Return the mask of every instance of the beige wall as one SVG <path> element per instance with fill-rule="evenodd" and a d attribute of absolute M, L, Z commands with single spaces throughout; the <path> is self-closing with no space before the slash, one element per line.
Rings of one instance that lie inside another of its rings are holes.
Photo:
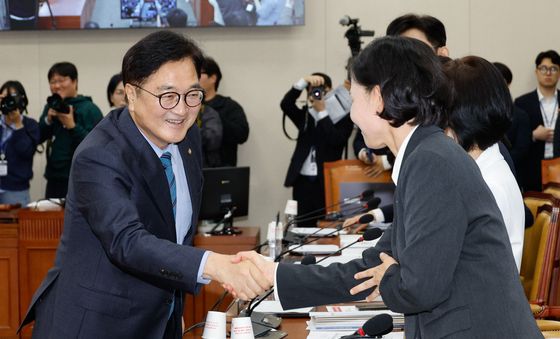
<path fill-rule="evenodd" d="M 552 48 L 560 51 L 559 27 L 560 7 L 557 0 L 520 1 L 516 0 L 306 0 L 306 25 L 299 27 L 221 29 L 217 28 L 191 29 L 183 31 L 199 42 L 203 49 L 220 63 L 224 76 L 219 92 L 233 97 L 245 107 L 251 129 L 249 141 L 239 148 L 239 164 L 251 166 L 251 197 L 249 218 L 238 223 L 253 225 L 264 225 L 273 218 L 278 210 L 282 210 L 292 192 L 282 186 L 294 143 L 285 138 L 281 129 L 281 114 L 279 103 L 283 95 L 298 78 L 313 71 L 324 71 L 330 74 L 337 83 L 343 80 L 345 59 L 350 55 L 344 36 L 345 28 L 338 24 L 339 18 L 345 14 L 359 18 L 363 29 L 374 29 L 377 36 L 382 36 L 388 23 L 397 16 L 409 12 L 432 14 L 442 20 L 447 27 L 448 43 L 452 57 L 476 54 L 494 61 L 502 61 L 510 66 L 515 76 L 511 93 L 515 96 L 535 88 L 533 60 L 539 51 Z M 37 118 L 49 92 L 46 76 L 48 69 L 54 62 L 67 60 L 75 63 L 79 70 L 79 92 L 92 96 L 105 114 L 109 108 L 104 93 L 109 76 L 119 71 L 122 56 L 128 47 L 151 30 L 106 30 L 102 31 L 36 32 L 5 32 L 0 34 L 0 81 L 15 79 L 22 81 L 30 98 L 30 115 Z M 35 155 L 35 178 L 32 182 L 32 200 L 43 196 L 45 184 L 42 174 L 44 166 L 44 155 Z"/>

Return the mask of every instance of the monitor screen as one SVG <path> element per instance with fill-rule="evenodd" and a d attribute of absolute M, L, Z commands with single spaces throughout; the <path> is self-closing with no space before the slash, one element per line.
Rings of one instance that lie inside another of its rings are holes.
<path fill-rule="evenodd" d="M 228 210 L 233 210 L 233 216 L 248 216 L 249 193 L 250 171 L 250 167 L 221 167 L 219 168 L 207 168 L 203 169 L 204 183 L 202 194 L 202 200 L 199 220 L 222 219 Z"/>
<path fill-rule="evenodd" d="M 304 24 L 304 0 L 261 0 L 256 2 L 251 0 L 96 0 L 0 0 L 0 30 L 104 29 L 126 28 L 189 27 L 230 26 L 288 26 Z"/>

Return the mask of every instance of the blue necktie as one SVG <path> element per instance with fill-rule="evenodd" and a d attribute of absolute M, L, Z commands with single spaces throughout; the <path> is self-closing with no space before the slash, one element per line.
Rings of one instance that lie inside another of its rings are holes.
<path fill-rule="evenodd" d="M 161 155 L 160 159 L 165 171 L 169 187 L 171 200 L 173 209 L 173 214 L 175 218 L 176 215 L 176 205 L 177 201 L 176 188 L 176 183 L 175 178 L 172 167 L 171 156 L 170 152 L 165 152 Z M 170 319 L 174 309 L 175 299 L 175 290 L 173 297 L 169 312 L 168 319 Z"/>
<path fill-rule="evenodd" d="M 161 155 L 160 159 L 164 168 L 168 183 L 169 187 L 171 200 L 173 209 L 173 214 L 175 218 L 176 215 L 176 206 L 177 202 L 176 185 L 175 177 L 173 172 L 171 160 L 171 154 L 168 152 L 166 152 Z"/>

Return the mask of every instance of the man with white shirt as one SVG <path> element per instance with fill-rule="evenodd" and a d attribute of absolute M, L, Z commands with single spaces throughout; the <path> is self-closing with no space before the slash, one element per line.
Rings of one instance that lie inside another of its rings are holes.
<path fill-rule="evenodd" d="M 335 107 L 328 102 L 350 102 L 348 88 L 341 86 L 331 92 L 332 84 L 330 77 L 323 73 L 314 73 L 299 80 L 285 95 L 281 102 L 281 107 L 285 120 L 286 116 L 291 120 L 298 130 L 297 142 L 286 177 L 284 185 L 288 187 L 293 187 L 293 199 L 298 201 L 298 214 L 302 215 L 324 207 L 325 201 L 323 170 L 323 162 L 334 161 L 341 159 L 343 150 L 352 131 L 353 125 L 349 115 L 349 105 L 341 112 L 336 112 Z M 307 103 L 301 108 L 297 106 L 296 102 L 305 89 L 307 93 Z M 314 226 L 317 219 L 305 218 L 309 220 L 298 223 L 298 226 Z"/>
<path fill-rule="evenodd" d="M 540 191 L 542 187 L 541 168 L 541 160 L 545 159 L 549 159 L 560 154 L 560 149 L 555 149 L 553 141 L 555 137 L 554 133 L 557 122 L 559 108 L 558 101 L 558 90 L 556 89 L 559 78 L 560 60 L 560 56 L 555 50 L 551 50 L 539 53 L 535 61 L 536 67 L 535 72 L 537 79 L 537 89 L 519 97 L 515 100 L 515 104 L 528 113 L 532 132 L 532 142 L 529 154 L 526 171 L 527 175 L 522 185 L 525 191 L 534 190 Z"/>

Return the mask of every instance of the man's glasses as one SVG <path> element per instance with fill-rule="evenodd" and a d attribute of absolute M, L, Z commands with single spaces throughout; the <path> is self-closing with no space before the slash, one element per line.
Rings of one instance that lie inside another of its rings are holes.
<path fill-rule="evenodd" d="M 540 66 L 537 69 L 540 73 L 544 75 L 549 73 L 554 74 L 558 73 L 559 69 L 559 67 L 558 66 L 554 66 L 548 67 L 544 65 Z"/>
<path fill-rule="evenodd" d="M 182 95 L 176 92 L 166 92 L 162 94 L 157 95 L 135 84 L 131 84 L 134 86 L 146 92 L 159 99 L 160 106 L 164 109 L 172 109 L 176 107 L 179 103 Z M 195 88 L 188 91 L 184 94 L 184 101 L 188 107 L 195 107 L 199 106 L 202 102 L 204 97 L 204 90 L 199 88 Z"/>

